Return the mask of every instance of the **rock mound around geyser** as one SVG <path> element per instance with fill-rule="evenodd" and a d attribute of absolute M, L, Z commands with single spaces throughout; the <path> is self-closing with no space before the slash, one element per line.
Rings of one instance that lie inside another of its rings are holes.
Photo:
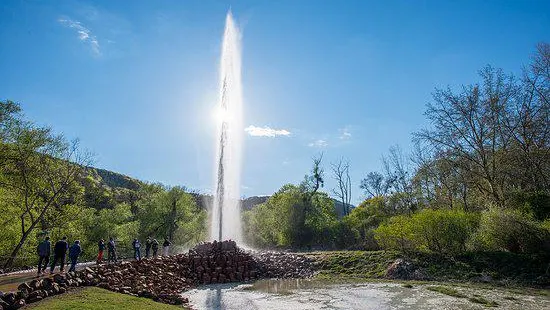
<path fill-rule="evenodd" d="M 238 247 L 234 241 L 215 242 L 215 241 L 198 245 L 187 253 L 138 261 L 130 261 L 113 264 L 106 264 L 89 267 L 78 271 L 35 280 L 19 285 L 18 291 L 5 294 L 0 292 L 0 309 L 18 309 L 29 303 L 39 301 L 49 296 L 60 294 L 73 287 L 86 286 L 96 286 L 121 293 L 149 298 L 161 302 L 171 304 L 183 304 L 189 301 L 180 295 L 184 291 L 201 284 L 236 282 L 247 281 L 262 278 L 302 278 L 311 276 L 315 273 L 314 262 L 304 256 L 295 254 L 268 252 L 250 252 Z"/>

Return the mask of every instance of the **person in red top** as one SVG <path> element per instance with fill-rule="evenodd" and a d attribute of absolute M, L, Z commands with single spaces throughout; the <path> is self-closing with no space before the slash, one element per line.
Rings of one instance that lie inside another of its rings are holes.
<path fill-rule="evenodd" d="M 97 264 L 98 264 L 102 263 L 103 259 L 103 254 L 106 246 L 105 243 L 104 239 L 101 239 L 98 243 L 98 249 Z"/>

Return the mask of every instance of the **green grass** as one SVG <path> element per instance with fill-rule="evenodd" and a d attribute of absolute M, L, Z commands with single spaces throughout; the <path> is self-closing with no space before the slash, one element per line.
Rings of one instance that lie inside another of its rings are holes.
<path fill-rule="evenodd" d="M 403 284 L 402 287 L 407 288 L 413 288 L 413 286 L 414 285 L 410 284 L 406 283 L 408 284 Z"/>
<path fill-rule="evenodd" d="M 498 305 L 498 303 L 497 302 L 488 300 L 481 296 L 475 296 L 477 297 L 472 297 L 467 300 L 472 301 L 470 302 L 481 304 L 487 307 L 497 307 Z"/>
<path fill-rule="evenodd" d="M 310 252 L 304 254 L 320 262 L 320 271 L 317 278 L 364 279 L 377 279 L 384 278 L 388 266 L 398 258 L 406 258 L 422 269 L 430 280 L 441 282 L 477 282 L 483 275 L 487 275 L 494 279 L 491 283 L 511 287 L 546 287 L 550 282 L 550 278 L 546 273 L 546 268 L 550 255 L 525 255 L 502 252 L 469 252 L 453 257 L 449 257 L 431 253 L 417 252 L 403 253 L 395 251 L 325 251 L 321 252 Z"/>
<path fill-rule="evenodd" d="M 438 292 L 447 295 L 459 298 L 467 298 L 467 296 L 461 293 L 454 289 L 448 287 L 440 286 L 431 286 L 426 288 L 429 289 L 427 290 Z"/>
<path fill-rule="evenodd" d="M 149 309 L 168 310 L 183 309 L 182 307 L 169 305 L 155 302 L 149 299 L 132 296 L 113 292 L 95 287 L 88 287 L 71 291 L 62 295 L 48 298 L 40 302 L 28 305 L 26 309 L 49 310 L 70 310 L 74 309 L 85 310 L 111 310 L 126 309 L 130 310 L 137 309 Z"/>
<path fill-rule="evenodd" d="M 307 254 L 321 260 L 321 269 L 319 277 L 331 277 L 354 278 L 380 278 L 384 277 L 387 267 L 396 259 L 400 257 L 399 252 L 387 251 L 333 251 L 331 252 L 319 252 Z"/>
<path fill-rule="evenodd" d="M 469 297 L 466 295 L 457 291 L 457 290 L 448 287 L 440 286 L 431 286 L 426 288 L 429 289 L 427 290 L 438 292 L 447 295 L 459 298 L 466 298 L 471 302 L 481 304 L 487 307 L 497 307 L 498 303 L 494 301 L 489 300 L 479 295 L 475 294 L 471 297 Z"/>

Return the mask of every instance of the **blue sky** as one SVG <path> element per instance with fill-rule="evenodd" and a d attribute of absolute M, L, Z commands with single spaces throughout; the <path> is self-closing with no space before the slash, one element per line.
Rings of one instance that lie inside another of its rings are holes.
<path fill-rule="evenodd" d="M 27 116 L 40 124 L 49 125 L 69 138 L 80 138 L 82 145 L 96 153 L 96 166 L 120 172 L 144 180 L 185 186 L 205 192 L 212 188 L 215 124 L 212 114 L 218 95 L 218 67 L 225 14 L 230 6 L 243 33 L 243 80 L 245 124 L 290 131 L 291 135 L 271 137 L 245 136 L 242 190 L 245 196 L 271 194 L 285 183 L 301 181 L 310 168 L 312 157 L 323 151 L 328 192 L 334 185 L 329 173 L 329 163 L 343 156 L 351 162 L 354 202 L 361 201 L 359 181 L 367 172 L 380 169 L 380 157 L 395 143 L 407 151 L 410 147 L 411 133 L 426 125 L 423 112 L 435 87 L 455 86 L 477 82 L 477 71 L 487 63 L 518 75 L 522 66 L 527 64 L 537 42 L 550 41 L 550 1 L 331 1 L 327 0 L 263 1 L 15 1 L 0 1 L 0 99 L 9 99 L 20 102 Z"/>

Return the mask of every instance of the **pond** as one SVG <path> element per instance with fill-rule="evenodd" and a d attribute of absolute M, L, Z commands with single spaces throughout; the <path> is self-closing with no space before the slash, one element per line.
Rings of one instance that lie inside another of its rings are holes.
<path fill-rule="evenodd" d="M 188 298 L 193 309 L 233 309 L 237 310 L 260 309 L 290 309 L 294 310 L 309 309 L 484 309 L 488 306 L 495 306 L 501 309 L 550 309 L 550 299 L 547 291 L 519 291 L 480 287 L 443 285 L 439 284 L 415 284 L 410 287 L 397 282 L 349 283 L 337 284 L 311 280 L 264 280 L 249 284 L 222 284 L 205 286 L 183 293 Z"/>

